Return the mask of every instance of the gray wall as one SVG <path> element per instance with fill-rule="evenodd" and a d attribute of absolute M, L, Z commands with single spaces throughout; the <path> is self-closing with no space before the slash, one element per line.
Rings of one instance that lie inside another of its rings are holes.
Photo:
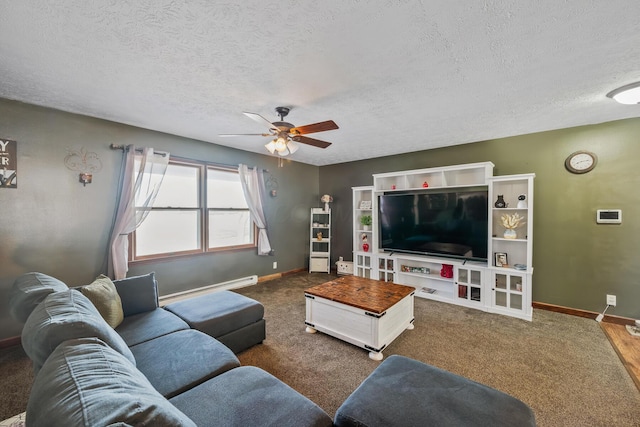
<path fill-rule="evenodd" d="M 18 146 L 18 189 L 0 189 L 0 299 L 3 303 L 0 309 L 0 340 L 20 334 L 21 326 L 12 320 L 8 313 L 8 292 L 15 278 L 26 272 L 37 271 L 55 276 L 71 286 L 87 284 L 103 271 L 109 232 L 113 218 L 117 183 L 122 152 L 109 149 L 111 143 L 152 147 L 182 157 L 235 165 L 241 163 L 268 169 L 278 182 L 278 196 L 266 200 L 266 211 L 272 245 L 276 251 L 274 257 L 259 257 L 254 249 L 179 258 L 166 262 L 149 262 L 130 265 L 129 276 L 155 271 L 162 295 L 254 274 L 262 276 L 307 266 L 309 207 L 320 206 L 318 190 L 319 174 L 318 167 L 287 161 L 284 168 L 278 168 L 274 157 L 255 154 L 115 123 L 0 99 L 0 138 L 17 140 Z M 63 162 L 68 148 L 83 147 L 98 154 L 103 166 L 93 177 L 93 183 L 84 187 L 78 181 L 78 173 L 68 169 Z M 273 260 L 278 262 L 278 270 L 272 269 Z"/>
<path fill-rule="evenodd" d="M 386 172 L 486 161 L 495 163 L 494 176 L 535 172 L 533 301 L 598 312 L 605 308 L 605 294 L 617 294 L 617 307 L 610 308 L 606 313 L 640 319 L 640 199 L 639 144 L 640 118 L 602 124 L 486 141 L 439 149 L 320 167 L 320 192 L 334 195 L 332 207 L 334 222 L 332 254 L 351 260 L 351 186 L 372 185 L 372 174 Z M 596 169 L 584 175 L 574 175 L 564 169 L 564 159 L 576 150 L 588 150 L 597 154 L 599 161 Z M 596 209 L 623 209 L 622 225 L 598 225 L 595 221 Z"/>
<path fill-rule="evenodd" d="M 351 186 L 371 185 L 375 173 L 485 161 L 493 161 L 496 175 L 536 172 L 535 197 L 533 301 L 592 311 L 603 311 L 607 292 L 618 296 L 618 306 L 608 310 L 611 314 L 640 319 L 640 264 L 636 260 L 640 247 L 638 218 L 640 214 L 638 159 L 639 152 L 640 118 L 495 140 L 349 163 L 318 167 L 288 161 L 279 169 L 275 158 L 241 151 L 115 123 L 0 99 L 0 138 L 18 140 L 18 189 L 0 189 L 0 298 L 3 302 L 0 311 L 0 340 L 19 335 L 21 326 L 10 319 L 6 303 L 8 291 L 17 276 L 32 270 L 54 275 L 72 286 L 89 283 L 103 271 L 108 236 L 113 216 L 121 152 L 108 149 L 110 143 L 133 144 L 169 151 L 177 156 L 229 164 L 243 163 L 269 169 L 278 181 L 278 196 L 267 200 L 267 218 L 276 257 L 257 257 L 254 249 L 176 259 L 166 262 L 148 262 L 130 266 L 129 275 L 157 272 L 161 295 L 253 274 L 261 276 L 307 266 L 309 207 L 320 207 L 319 196 L 329 192 L 333 197 L 333 262 L 339 255 L 351 260 Z M 98 154 L 103 164 L 102 170 L 94 175 L 94 182 L 84 188 L 78 181 L 78 173 L 68 170 L 64 164 L 67 148 L 83 147 Z M 572 175 L 563 168 L 567 154 L 580 149 L 591 150 L 599 156 L 599 163 L 595 170 L 585 175 Z M 618 208 L 623 210 L 623 225 L 595 225 L 595 211 L 600 208 Z M 272 270 L 272 261 L 278 261 L 278 270 Z"/>

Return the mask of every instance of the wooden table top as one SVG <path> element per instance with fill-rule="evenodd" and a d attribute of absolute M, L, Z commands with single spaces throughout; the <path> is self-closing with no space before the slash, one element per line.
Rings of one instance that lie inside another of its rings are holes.
<path fill-rule="evenodd" d="M 344 276 L 337 279 L 306 289 L 305 293 L 368 311 L 377 314 L 383 313 L 401 300 L 415 291 L 414 287 L 402 285 L 354 276 Z"/>

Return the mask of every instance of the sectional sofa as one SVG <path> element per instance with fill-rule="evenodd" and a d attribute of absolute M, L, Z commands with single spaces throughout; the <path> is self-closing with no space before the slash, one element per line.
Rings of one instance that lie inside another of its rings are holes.
<path fill-rule="evenodd" d="M 70 289 L 58 279 L 39 273 L 29 273 L 17 278 L 11 291 L 10 308 L 13 317 L 23 322 L 22 343 L 26 353 L 32 359 L 36 375 L 27 407 L 26 418 L 28 426 L 104 426 L 110 425 L 155 426 L 218 426 L 225 425 L 332 426 L 332 419 L 314 403 L 265 371 L 255 367 L 241 366 L 233 351 L 216 339 L 191 327 L 178 316 L 158 306 L 157 284 L 153 274 L 111 282 L 102 276 L 91 287 L 105 288 L 105 282 L 114 285 L 122 308 L 122 318 L 114 329 L 105 319 L 111 320 L 109 315 L 103 316 L 89 298 L 96 296 L 82 289 Z M 113 302 L 113 294 L 106 298 L 106 306 Z"/>

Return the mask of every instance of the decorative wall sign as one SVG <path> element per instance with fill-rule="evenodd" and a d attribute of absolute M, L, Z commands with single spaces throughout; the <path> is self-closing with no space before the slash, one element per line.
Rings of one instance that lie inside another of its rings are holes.
<path fill-rule="evenodd" d="M 5 139 L 0 139 L 0 188 L 17 188 L 17 141 Z"/>

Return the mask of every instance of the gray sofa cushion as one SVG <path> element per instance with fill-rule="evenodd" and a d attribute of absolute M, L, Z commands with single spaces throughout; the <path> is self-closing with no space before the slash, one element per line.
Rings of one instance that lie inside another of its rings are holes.
<path fill-rule="evenodd" d="M 28 317 L 40 302 L 50 293 L 67 290 L 67 285 L 61 281 L 45 274 L 34 272 L 23 274 L 16 279 L 10 292 L 9 301 L 10 312 L 13 318 L 21 323 L 25 323 Z"/>
<path fill-rule="evenodd" d="M 231 291 L 220 291 L 168 304 L 164 308 L 183 319 L 193 328 L 201 331 L 215 338 L 226 334 L 261 320 L 264 315 L 264 308 L 262 304 L 250 298 Z"/>
<path fill-rule="evenodd" d="M 69 289 L 68 290 L 49 294 L 36 308 L 25 323 L 22 334 L 22 343 L 25 351 L 33 362 L 36 373 L 59 344 L 64 341 L 75 338 L 95 337 L 99 338 L 128 359 L 135 366 L 135 358 L 124 341 L 104 320 L 89 300 L 77 290 Z"/>
<path fill-rule="evenodd" d="M 131 277 L 119 280 L 114 280 L 113 282 L 121 299 L 124 316 L 130 316 L 154 310 L 159 306 L 158 299 L 157 283 L 155 279 L 155 272 L 144 275 Z"/>
<path fill-rule="evenodd" d="M 332 420 L 324 411 L 311 401 L 268 373 L 256 367 L 245 366 L 230 370 L 187 391 L 170 399 L 171 403 L 188 416 L 200 427 L 213 426 L 277 426 L 281 427 L 332 426 Z"/>
<path fill-rule="evenodd" d="M 123 338 L 126 343 L 130 347 L 166 334 L 181 330 L 189 329 L 189 325 L 176 316 L 161 308 L 157 308 L 153 310 L 130 316 L 124 318 L 123 322 L 116 328 L 116 332 Z"/>
<path fill-rule="evenodd" d="M 531 409 L 518 399 L 497 390 L 443 370 L 403 356 L 392 355 L 377 367 L 372 373 L 347 399 L 335 413 L 335 427 L 398 426 L 489 426 L 493 427 L 508 426 L 536 426 L 535 418 Z"/>
<path fill-rule="evenodd" d="M 37 427 L 41 426 L 52 427 L 59 426 L 92 427 L 113 424 L 139 426 L 196 426 L 191 420 L 172 405 L 155 390 L 144 376 L 126 359 L 97 338 L 85 338 L 67 341 L 58 346 L 44 365 L 35 379 L 27 406 L 26 417 L 30 426 Z"/>
<path fill-rule="evenodd" d="M 175 332 L 134 346 L 130 348 L 136 359 L 137 367 L 145 376 L 157 391 L 165 397 L 172 397 L 205 381 L 229 370 L 240 366 L 240 362 L 231 350 L 216 340 L 201 332 L 192 329 Z"/>

